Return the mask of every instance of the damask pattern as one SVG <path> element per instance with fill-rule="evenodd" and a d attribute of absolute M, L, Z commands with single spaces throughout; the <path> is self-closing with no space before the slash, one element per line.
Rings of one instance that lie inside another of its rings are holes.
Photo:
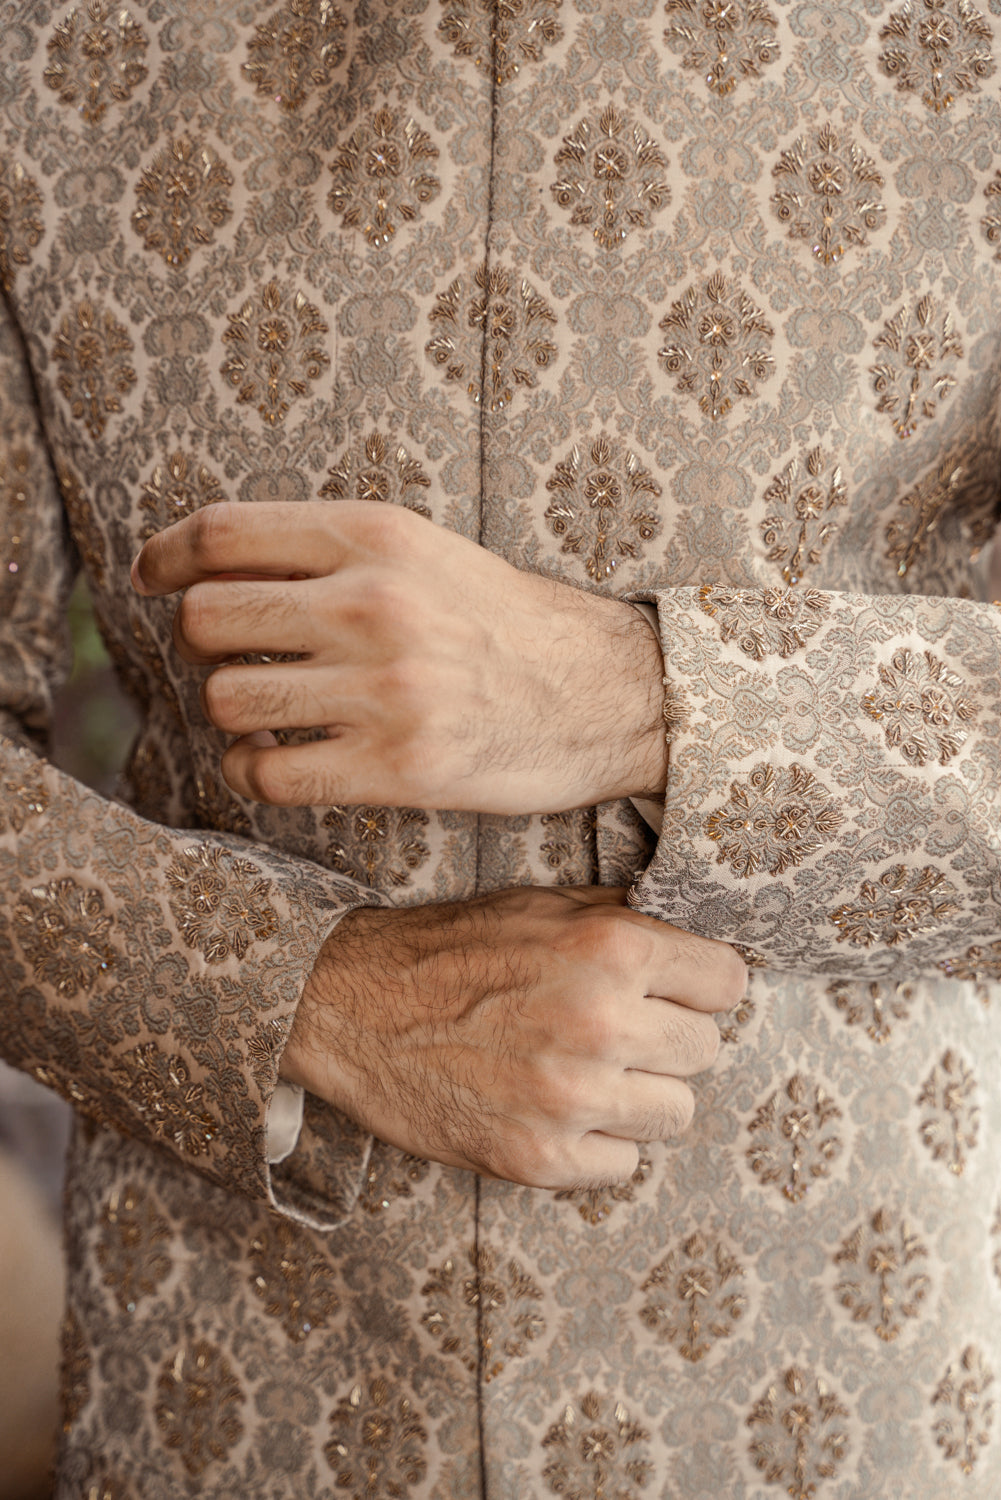
<path fill-rule="evenodd" d="M 328 478 L 319 491 L 321 497 L 399 504 L 428 517 L 432 514 L 423 496 L 431 487 L 432 482 L 422 464 L 400 443 L 392 451 L 390 442 L 381 432 L 373 431 L 364 439 L 364 444 L 345 450 L 328 473 Z"/>
<path fill-rule="evenodd" d="M 637 1500 L 638 1492 L 646 1487 L 654 1475 L 648 1456 L 649 1432 L 632 1418 L 624 1404 L 601 1399 L 598 1393 L 590 1390 L 576 1402 L 567 1404 L 560 1419 L 549 1427 L 542 1445 L 550 1454 L 542 1474 L 551 1492 L 575 1500 L 591 1493 L 614 1494 L 622 1500 Z"/>
<path fill-rule="evenodd" d="M 148 1195 L 141 1188 L 127 1185 L 114 1191 L 102 1210 L 102 1225 L 96 1251 L 104 1282 L 123 1311 L 134 1312 L 141 1299 L 154 1295 L 173 1267 L 169 1249 L 171 1236 L 169 1225 Z"/>
<path fill-rule="evenodd" d="M 863 708 L 870 718 L 884 726 L 887 744 L 901 753 L 908 762 L 921 767 L 934 758 L 944 765 L 961 750 L 969 735 L 968 726 L 975 720 L 978 710 L 966 683 L 929 650 L 920 655 L 905 649 L 895 651 L 889 664 L 879 664 L 879 689 L 868 691 L 863 697 Z"/>
<path fill-rule="evenodd" d="M 967 0 L 907 0 L 901 9 L 893 13 L 878 35 L 885 44 L 879 62 L 900 90 L 917 93 L 926 107 L 936 114 L 943 114 L 964 94 L 980 92 L 983 80 L 993 75 L 996 66 L 992 51 L 993 32 L 987 19 Z"/>
<path fill-rule="evenodd" d="M 797 1073 L 789 1079 L 781 1091 L 776 1090 L 755 1113 L 747 1127 L 754 1140 L 746 1155 L 752 1171 L 763 1185 L 775 1185 L 792 1204 L 802 1202 L 814 1184 L 830 1175 L 831 1163 L 841 1154 L 844 1142 L 835 1123 L 842 1118 L 842 1111 L 823 1085 Z"/>
<path fill-rule="evenodd" d="M 691 1363 L 698 1363 L 712 1353 L 717 1341 L 731 1337 L 747 1310 L 748 1300 L 743 1287 L 744 1267 L 731 1250 L 718 1240 L 713 1245 L 701 1232 L 695 1231 L 659 1263 L 642 1284 L 642 1291 L 652 1294 L 640 1310 L 640 1319 L 658 1338 L 674 1345 L 682 1358 Z"/>
<path fill-rule="evenodd" d="M 590 230 L 593 238 L 604 251 L 618 250 L 633 230 L 649 228 L 658 212 L 669 202 L 670 191 L 663 175 L 668 163 L 662 150 L 640 125 L 608 103 L 596 121 L 589 118 L 580 120 L 554 157 L 563 174 L 551 189 L 559 207 L 571 210 L 570 223 Z"/>
<path fill-rule="evenodd" d="M 784 582 L 791 588 L 803 582 L 807 568 L 814 569 L 821 562 L 824 550 L 837 533 L 838 523 L 831 515 L 846 506 L 848 497 L 840 465 L 834 464 L 820 447 L 814 447 L 800 460 L 794 459 L 772 480 L 764 494 L 765 502 L 777 508 L 759 524 L 768 560 L 779 564 Z M 803 641 L 799 630 L 797 645 Z"/>
<path fill-rule="evenodd" d="M 137 378 L 132 362 L 134 347 L 131 335 L 111 310 L 84 300 L 63 317 L 53 348 L 53 356 L 61 368 L 57 383 L 75 419 L 83 423 L 93 439 L 101 438 L 110 416 L 122 412 L 121 398 L 130 392 Z"/>
<path fill-rule="evenodd" d="M 934 1427 L 936 1440 L 946 1459 L 955 1462 L 962 1475 L 972 1474 L 983 1450 L 990 1444 L 994 1417 L 994 1399 L 988 1393 L 994 1381 L 993 1372 L 976 1346 L 970 1344 L 958 1359 L 950 1364 L 933 1397 L 936 1416 Z"/>
<path fill-rule="evenodd" d="M 894 429 L 900 438 L 910 438 L 923 420 L 934 418 L 939 402 L 950 394 L 957 382 L 952 368 L 963 353 L 963 346 L 955 331 L 953 315 L 947 310 L 941 313 L 929 294 L 919 300 L 910 314 L 903 308 L 891 317 L 872 343 L 880 359 L 872 368 L 874 390 L 878 396 L 877 410 L 890 414 Z"/>
<path fill-rule="evenodd" d="M 89 125 L 99 123 L 112 105 L 125 103 L 146 77 L 149 69 L 145 60 L 149 44 L 147 34 L 131 12 L 124 7 L 116 12 L 108 0 L 87 0 L 86 12 L 76 6 L 56 28 L 48 40 L 49 61 L 43 74 L 45 83 L 58 94 L 60 101 L 76 110 Z"/>
<path fill-rule="evenodd" d="M 286 111 L 298 111 L 313 91 L 319 91 L 329 85 L 332 74 L 345 57 L 344 32 L 347 24 L 346 17 L 331 0 L 284 0 L 284 4 L 256 27 L 248 44 L 249 60 L 243 64 L 246 74 L 258 93 L 272 98 Z"/>
<path fill-rule="evenodd" d="M 232 215 L 230 192 L 234 182 L 231 171 L 211 147 L 182 136 L 172 140 L 154 156 L 140 176 L 135 189 L 139 203 L 132 215 L 132 226 L 143 240 L 146 249 L 158 253 L 169 266 L 183 266 L 189 259 L 194 247 L 211 245 L 216 232 Z"/>
<path fill-rule="evenodd" d="M 706 820 L 706 836 L 719 845 L 717 864 L 728 864 L 734 874 L 745 879 L 761 871 L 776 876 L 802 863 L 837 832 L 843 816 L 830 791 L 807 769 L 795 763 L 787 767 L 756 766 L 746 781 L 731 783 L 729 803 L 711 813 Z"/>
<path fill-rule="evenodd" d="M 445 12 L 438 29 L 457 57 L 472 60 L 477 67 L 486 70 L 498 86 L 510 83 L 524 66 L 541 62 L 546 50 L 563 37 L 563 29 L 558 18 L 563 0 L 505 0 L 498 5 L 489 0 L 440 0 Z"/>
<path fill-rule="evenodd" d="M 199 1340 L 189 1347 L 181 1346 L 174 1357 L 164 1365 L 157 1380 L 155 1417 L 165 1448 L 178 1451 L 187 1473 L 194 1478 L 203 1474 L 213 1462 L 223 1459 L 245 1430 L 242 1412 L 247 1397 L 221 1350 L 206 1340 Z"/>
<path fill-rule="evenodd" d="M 369 1382 L 367 1388 L 357 1385 L 341 1400 L 330 1415 L 332 1435 L 324 1450 L 328 1464 L 335 1474 L 335 1486 L 361 1496 L 383 1494 L 408 1500 L 411 1486 L 420 1483 L 426 1471 L 425 1449 L 427 1434 L 423 1421 L 409 1395 L 400 1394 L 388 1380 L 380 1376 Z"/>
<path fill-rule="evenodd" d="M 485 1384 L 502 1374 L 508 1362 L 525 1356 L 531 1344 L 544 1333 L 546 1324 L 539 1305 L 543 1300 L 542 1289 L 519 1262 L 505 1259 L 485 1242 L 461 1258 L 452 1256 L 434 1270 L 421 1291 L 428 1307 L 420 1321 L 445 1352 L 457 1357 L 471 1374 L 479 1372 Z M 470 1336 L 469 1309 L 476 1309 L 475 1342 Z"/>
<path fill-rule="evenodd" d="M 431 360 L 443 370 L 446 381 L 460 383 L 475 403 L 484 402 L 488 410 L 496 413 L 510 406 L 518 388 L 531 389 L 538 385 L 539 372 L 546 369 L 558 355 L 551 335 L 558 318 L 549 303 L 526 281 L 517 282 L 509 268 L 482 264 L 476 270 L 471 284 L 460 278 L 438 295 L 430 317 L 436 332 L 424 347 Z"/>
<path fill-rule="evenodd" d="M 851 138 L 844 141 L 828 122 L 812 137 L 801 137 L 783 151 L 772 172 L 779 185 L 770 202 L 778 220 L 788 226 L 789 237 L 805 241 L 820 264 L 829 267 L 840 262 L 851 247 L 866 245 L 868 236 L 883 226 L 887 211 L 877 196 L 886 183 L 872 158 L 866 155 Z"/>
<path fill-rule="evenodd" d="M 883 1209 L 879 1209 L 845 1238 L 833 1259 L 840 1270 L 835 1290 L 839 1301 L 849 1312 L 855 1323 L 870 1326 L 878 1339 L 886 1343 L 895 1341 L 907 1325 L 902 1321 L 917 1318 L 932 1286 L 926 1268 L 930 1252 L 908 1223 Z"/>
<path fill-rule="evenodd" d="M 344 227 L 361 230 L 369 244 L 376 248 L 388 245 L 398 232 L 401 223 L 417 221 L 424 206 L 439 194 L 442 184 L 432 168 L 440 153 L 428 133 L 411 118 L 404 119 L 399 113 L 382 107 L 368 120 L 358 125 L 340 148 L 330 166 L 335 180 L 328 199 L 331 209 L 342 217 Z"/>
<path fill-rule="evenodd" d="M 793 1500 L 811 1500 L 824 1480 L 838 1478 L 851 1443 L 845 1427 L 852 1413 L 825 1379 L 792 1365 L 759 1399 L 747 1421 L 755 1434 L 750 1446 L 755 1465 L 769 1483 L 780 1483 Z"/>
<path fill-rule="evenodd" d="M 719 97 L 730 96 L 745 80 L 758 78 L 764 69 L 776 61 L 779 55 L 776 17 L 761 0 L 739 0 L 734 4 L 698 4 L 698 0 L 666 0 L 665 9 L 670 23 L 664 34 L 667 47 L 679 55 L 683 66 L 699 73 L 709 91 Z"/>
<path fill-rule="evenodd" d="M 730 285 L 718 270 L 701 286 L 689 286 L 659 323 L 668 340 L 658 352 L 666 373 L 674 378 L 677 391 L 697 396 L 699 408 L 714 422 L 728 415 L 738 400 L 748 400 L 758 394 L 757 387 L 774 373 L 775 361 L 770 348 L 775 331 L 762 312 L 739 285 Z"/>
<path fill-rule="evenodd" d="M 44 222 L 38 213 L 43 201 L 37 180 L 28 173 L 19 162 L 0 164 L 0 286 L 8 292 L 12 289 L 18 268 L 29 264 L 32 250 L 38 246 L 44 234 Z"/>
<path fill-rule="evenodd" d="M 838 929 L 838 941 L 869 948 L 878 943 L 892 947 L 902 943 L 918 934 L 932 932 L 947 918 L 956 915 L 960 909 L 955 887 L 941 871 L 931 866 L 913 870 L 903 865 L 895 865 L 883 872 L 877 880 L 865 880 L 860 888 L 858 904 L 841 906 L 830 914 L 830 920 Z"/>
<path fill-rule="evenodd" d="M 655 504 L 663 489 L 635 455 L 614 438 L 602 432 L 584 453 L 576 443 L 566 458 L 560 461 L 545 488 L 555 496 L 544 513 L 552 533 L 561 539 L 562 551 L 582 558 L 588 576 L 598 582 L 612 577 L 621 561 L 640 558 L 646 549 L 643 545 L 656 536 L 662 525 Z"/>
<path fill-rule="evenodd" d="M 944 1163 L 952 1175 L 961 1176 L 965 1170 L 969 1152 L 978 1145 L 980 1126 L 980 1109 L 977 1101 L 977 1083 L 971 1068 L 956 1052 L 949 1048 L 927 1077 L 918 1096 L 917 1103 L 921 1112 L 920 1137 L 934 1161 Z"/>

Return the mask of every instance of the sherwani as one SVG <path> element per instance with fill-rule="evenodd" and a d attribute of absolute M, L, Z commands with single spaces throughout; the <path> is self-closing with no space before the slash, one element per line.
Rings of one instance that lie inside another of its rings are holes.
<path fill-rule="evenodd" d="M 6 1 L 0 7 L 0 483 L 3 615 L 0 834 L 5 1054 L 78 1107 L 66 1197 L 69 1292 L 64 1334 L 60 1500 L 598 1497 L 997 1500 L 1001 1463 L 992 1381 L 1001 1365 L 1001 1090 L 1001 615 L 977 596 L 976 554 L 995 526 L 999 460 L 1001 22 L 964 0 L 873 1 L 325 0 Z M 232 796 L 218 772 L 224 741 L 199 712 L 200 674 L 171 650 L 172 601 L 135 597 L 126 570 L 142 540 L 202 505 L 319 499 L 401 504 L 528 569 L 658 609 L 671 765 L 659 835 L 628 805 L 507 818 L 374 807 L 267 808 Z M 645 1147 L 632 1179 L 606 1191 L 546 1192 L 481 1179 L 399 1154 L 308 1096 L 302 1128 L 285 1159 L 265 1139 L 280 1059 L 305 976 L 338 917 L 358 906 L 462 899 L 506 885 L 624 883 L 640 911 L 739 945 L 752 968 L 748 997 L 723 1021 L 720 1061 L 698 1080 L 696 1123 L 680 1140 Z M 102 801 L 41 759 L 48 702 L 65 661 L 64 603 L 81 564 L 120 677 L 144 714 L 119 801 Z"/>

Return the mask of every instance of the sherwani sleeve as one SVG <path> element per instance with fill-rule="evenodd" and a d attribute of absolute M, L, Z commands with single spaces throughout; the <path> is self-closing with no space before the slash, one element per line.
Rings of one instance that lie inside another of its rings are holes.
<path fill-rule="evenodd" d="M 902 595 L 873 597 L 808 589 L 704 587 L 641 595 L 657 604 L 664 657 L 670 764 L 662 827 L 654 857 L 630 894 L 635 907 L 696 933 L 735 942 L 754 963 L 783 970 L 866 978 L 935 974 L 971 978 L 1001 978 L 1001 611 L 994 605 L 964 600 Z"/>
<path fill-rule="evenodd" d="M 64 673 L 68 652 L 64 615 L 76 564 L 19 340 L 0 299 L 0 828 L 0 1041 L 4 1057 L 62 1094 L 91 1119 L 167 1151 L 232 1191 L 256 1198 L 319 1228 L 332 1228 L 350 1210 L 360 1188 L 370 1142 L 362 1131 L 311 1101 L 300 1142 L 279 1166 L 269 1166 L 265 1128 L 281 1056 L 304 983 L 321 945 L 340 917 L 360 905 L 386 904 L 377 893 L 312 863 L 234 836 L 169 829 L 87 789 L 42 759 L 53 689 Z"/>

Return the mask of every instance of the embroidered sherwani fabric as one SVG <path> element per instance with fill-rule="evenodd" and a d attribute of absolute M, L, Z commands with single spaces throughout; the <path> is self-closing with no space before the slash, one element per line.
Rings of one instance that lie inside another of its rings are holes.
<path fill-rule="evenodd" d="M 59 1500 L 597 1498 L 997 1499 L 1001 1474 L 993 1384 L 1001 1366 L 1000 1037 L 1001 1020 L 1001 615 L 977 601 L 973 557 L 994 526 L 1000 466 L 1001 5 L 983 14 L 965 0 L 699 4 L 692 0 L 277 0 L 91 0 L 88 5 L 0 2 L 0 483 L 3 613 L 0 863 L 6 1056 L 72 1098 L 80 1112 L 67 1186 L 69 1268 Z M 628 806 L 516 819 L 350 807 L 273 811 L 231 797 L 217 774 L 222 743 L 198 712 L 199 677 L 171 652 L 171 604 L 132 597 L 126 568 L 142 539 L 202 504 L 322 497 L 405 504 L 527 568 L 659 609 L 672 763 L 659 841 Z M 303 976 L 337 917 L 359 904 L 430 902 L 518 883 L 629 883 L 642 910 L 742 945 L 753 974 L 683 1140 L 646 1150 L 632 1181 L 605 1192 L 546 1193 L 478 1180 L 399 1155 L 309 1099 L 297 1149 L 269 1169 L 264 1122 Z M 120 803 L 101 802 L 38 759 L 50 693 L 64 663 L 63 604 L 78 561 L 87 573 L 111 653 L 145 716 Z"/>

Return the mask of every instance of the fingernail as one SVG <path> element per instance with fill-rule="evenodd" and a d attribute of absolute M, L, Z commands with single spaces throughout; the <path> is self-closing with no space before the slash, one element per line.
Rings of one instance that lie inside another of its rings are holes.
<path fill-rule="evenodd" d="M 145 595 L 148 591 L 141 574 L 140 564 L 141 554 L 140 552 L 133 561 L 130 571 L 130 578 L 132 586 L 137 593 Z"/>

